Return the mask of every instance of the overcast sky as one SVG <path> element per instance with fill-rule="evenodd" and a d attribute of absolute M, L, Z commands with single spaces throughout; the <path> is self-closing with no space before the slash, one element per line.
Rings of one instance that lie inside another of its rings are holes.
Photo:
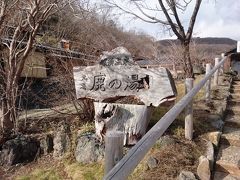
<path fill-rule="evenodd" d="M 197 19 L 194 30 L 194 37 L 226 37 L 231 38 L 236 40 L 240 40 L 240 0 L 203 0 Z M 134 29 L 138 31 L 142 31 L 147 33 L 153 36 L 157 39 L 175 38 L 169 35 L 169 33 L 164 33 L 161 26 L 157 24 L 152 24 L 146 23 L 142 21 L 130 20 L 123 16 L 120 19 L 121 24 L 127 29 Z M 182 16 L 183 22 L 186 22 L 186 26 L 189 20 L 190 14 L 193 8 L 194 4 L 193 2 L 189 7 L 189 11 L 185 12 Z M 150 2 L 153 4 L 157 2 L 157 0 L 152 0 L 148 2 Z M 121 0 L 122 3 L 125 0 Z M 192 1 L 195 2 L 195 0 Z"/>

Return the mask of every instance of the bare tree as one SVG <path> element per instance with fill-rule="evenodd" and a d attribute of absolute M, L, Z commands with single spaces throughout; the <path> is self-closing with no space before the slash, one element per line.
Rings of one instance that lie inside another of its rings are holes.
<path fill-rule="evenodd" d="M 34 41 L 39 29 L 47 18 L 54 13 L 57 8 L 57 1 L 51 0 L 2 0 L 0 3 L 0 28 L 2 32 L 1 42 L 2 50 L 1 62 L 0 69 L 0 90 L 2 94 L 0 98 L 1 102 L 1 107 L 3 115 L 2 120 L 2 124 L 3 134 L 6 138 L 14 131 L 16 127 L 17 114 L 16 103 L 19 93 L 19 83 L 26 59 L 31 52 L 34 46 Z"/>
<path fill-rule="evenodd" d="M 140 19 L 146 22 L 151 23 L 164 25 L 167 29 L 174 33 L 179 40 L 181 44 L 183 51 L 182 55 L 184 60 L 183 65 L 186 77 L 193 77 L 193 69 L 190 54 L 190 49 L 189 45 L 191 41 L 194 26 L 196 19 L 202 0 L 194 0 L 196 1 L 188 0 L 158 0 L 152 5 L 152 0 L 151 2 L 144 0 L 124 0 L 120 2 L 115 0 L 104 0 L 110 7 L 119 9 L 123 12 L 131 15 L 136 18 Z M 184 28 L 184 24 L 181 20 L 181 14 L 188 9 L 186 8 L 190 6 L 188 5 L 195 2 L 195 4 L 187 29 Z M 128 6 L 129 8 L 125 7 L 124 4 Z"/>

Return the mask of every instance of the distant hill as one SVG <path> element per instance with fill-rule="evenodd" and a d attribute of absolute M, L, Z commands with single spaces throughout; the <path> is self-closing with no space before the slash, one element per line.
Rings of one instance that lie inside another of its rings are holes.
<path fill-rule="evenodd" d="M 208 37 L 206 38 L 192 38 L 195 42 L 193 46 L 191 46 L 192 48 L 191 54 L 193 59 L 213 59 L 218 56 L 219 56 L 223 53 L 226 53 L 234 49 L 237 45 L 237 41 L 234 40 L 229 38 L 222 38 Z M 162 56 L 167 57 L 164 59 L 170 59 L 173 55 L 178 56 L 179 54 L 179 50 L 181 50 L 177 48 L 172 45 L 178 45 L 180 44 L 179 40 L 175 40 L 170 39 L 166 40 L 162 40 L 158 41 L 158 45 L 159 55 L 160 53 L 162 58 Z M 180 57 L 176 57 L 176 59 L 178 58 Z"/>
<path fill-rule="evenodd" d="M 206 38 L 193 38 L 194 41 L 198 44 L 206 44 L 211 45 L 215 44 L 230 45 L 236 45 L 237 43 L 238 42 L 234 40 L 229 38 L 220 38 L 212 37 L 208 37 Z M 172 44 L 173 43 L 179 44 L 179 41 L 178 40 L 166 39 L 167 40 L 162 40 L 158 41 L 160 45 L 164 46 L 168 46 Z"/>

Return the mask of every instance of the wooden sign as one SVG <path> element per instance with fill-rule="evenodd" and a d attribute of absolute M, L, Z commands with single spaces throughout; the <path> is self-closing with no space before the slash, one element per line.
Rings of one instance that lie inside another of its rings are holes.
<path fill-rule="evenodd" d="M 100 58 L 100 62 L 97 66 L 80 67 L 76 67 L 73 69 L 75 84 L 77 98 L 90 98 L 99 101 L 109 102 L 109 99 L 114 99 L 117 97 L 125 97 L 132 96 L 138 100 L 136 103 L 140 101 L 145 105 L 108 103 L 96 102 L 94 103 L 95 111 L 95 122 L 96 134 L 102 141 L 106 132 L 113 131 L 119 131 L 124 133 L 124 145 L 133 145 L 145 134 L 151 114 L 152 107 L 147 107 L 151 105 L 156 107 L 160 105 L 162 102 L 175 99 L 177 94 L 176 87 L 170 72 L 165 68 L 158 68 L 144 69 L 136 65 L 127 49 L 123 47 L 119 47 L 109 52 L 105 52 Z"/>
<path fill-rule="evenodd" d="M 97 66 L 79 67 L 74 67 L 73 71 L 74 75 L 75 85 L 77 98 L 89 98 L 101 101 L 105 99 L 121 96 L 134 96 L 140 99 L 145 105 L 149 106 L 151 105 L 155 106 L 159 106 L 163 102 L 169 100 L 173 98 L 174 99 L 177 94 L 176 88 L 172 77 L 169 71 L 165 68 L 160 68 L 144 69 L 134 65 L 133 66 L 127 65 L 108 66 L 96 65 Z"/>

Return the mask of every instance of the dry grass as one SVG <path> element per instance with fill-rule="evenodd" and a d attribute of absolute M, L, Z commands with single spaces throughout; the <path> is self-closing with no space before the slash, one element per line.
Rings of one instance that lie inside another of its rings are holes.
<path fill-rule="evenodd" d="M 154 169 L 145 171 L 141 176 L 143 180 L 152 179 L 158 177 L 159 180 L 172 179 L 176 179 L 176 178 L 179 174 L 180 171 L 184 170 L 188 170 L 194 172 L 195 172 L 197 166 L 197 162 L 199 157 L 203 153 L 199 146 L 197 144 L 189 142 L 179 142 L 175 144 L 162 149 L 160 151 L 156 151 L 152 156 L 153 156 L 158 159 L 158 167 Z"/>
<path fill-rule="evenodd" d="M 175 139 L 178 141 L 175 144 L 164 147 L 156 147 L 152 148 L 142 161 L 137 167 L 134 171 L 129 178 L 129 180 L 150 180 L 154 179 L 163 180 L 167 180 L 176 179 L 179 174 L 182 170 L 193 171 L 191 172 L 196 172 L 197 167 L 198 163 L 198 159 L 204 152 L 204 146 L 202 145 L 204 142 L 199 140 L 195 140 L 195 142 L 186 141 L 185 139 L 179 140 Z M 158 161 L 158 164 L 156 168 L 152 169 L 148 169 L 146 163 L 149 156 L 155 157 Z"/>
<path fill-rule="evenodd" d="M 73 163 L 65 166 L 65 170 L 68 174 L 69 177 L 73 180 L 81 180 L 79 179 L 86 180 L 101 180 L 103 176 L 103 171 L 104 169 L 102 164 L 100 163 L 96 163 L 84 165 L 84 164 L 77 163 Z"/>
<path fill-rule="evenodd" d="M 51 168 L 47 169 L 36 169 L 28 175 L 20 176 L 15 179 L 17 180 L 30 180 L 34 179 L 39 180 L 63 180 L 63 179 L 54 168 Z"/>
<path fill-rule="evenodd" d="M 178 93 L 177 100 L 178 102 L 185 94 L 185 85 L 184 81 L 178 81 L 180 82 L 176 82 L 177 89 Z M 196 101 L 200 100 L 204 98 L 204 86 L 197 94 L 194 98 L 194 101 Z M 204 77 L 204 75 L 200 75 L 196 76 L 196 77 L 194 81 L 194 85 L 198 84 Z"/>
<path fill-rule="evenodd" d="M 20 167 L 16 167 L 10 175 L 10 172 L 8 177 L 0 177 L 0 179 L 4 179 L 29 180 L 67 180 L 98 180 L 102 179 L 104 170 L 103 165 L 103 163 L 83 164 L 75 162 L 75 160 L 70 157 L 65 158 L 62 160 L 53 160 L 52 157 L 41 157 L 37 162 L 33 162 L 27 165 Z"/>

